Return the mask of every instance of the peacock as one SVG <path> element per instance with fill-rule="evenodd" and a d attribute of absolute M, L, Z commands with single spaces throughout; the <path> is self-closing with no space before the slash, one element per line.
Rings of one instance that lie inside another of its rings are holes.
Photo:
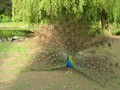
<path fill-rule="evenodd" d="M 46 25 L 39 27 L 35 33 L 38 38 L 37 40 L 37 44 L 40 49 L 37 49 L 36 56 L 35 55 L 34 60 L 32 63 L 32 70 L 51 70 L 59 68 L 66 67 L 67 57 L 66 57 L 67 55 L 69 59 L 69 55 L 71 55 L 74 61 L 73 67 L 79 72 L 82 73 L 89 78 L 97 82 L 101 85 L 104 85 L 114 78 L 118 78 L 119 74 L 119 62 L 120 58 L 114 53 L 114 49 L 112 47 L 112 41 L 114 44 L 114 40 L 110 38 L 106 37 L 100 37 L 96 35 L 97 31 L 93 31 L 89 29 L 91 28 L 85 24 L 83 24 L 73 23 L 71 20 L 68 25 L 68 22 L 67 24 L 63 22 L 61 24 L 57 25 Z"/>

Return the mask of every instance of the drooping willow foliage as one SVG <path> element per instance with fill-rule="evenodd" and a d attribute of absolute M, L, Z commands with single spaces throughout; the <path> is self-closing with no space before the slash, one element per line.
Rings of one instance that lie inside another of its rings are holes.
<path fill-rule="evenodd" d="M 24 21 L 32 23 L 37 23 L 41 22 L 41 20 L 47 19 L 48 21 L 51 17 L 53 18 L 57 18 L 58 21 L 61 16 L 69 17 L 69 15 L 73 15 L 75 16 L 74 19 L 79 20 L 81 18 L 85 19 L 85 20 L 90 22 L 93 21 L 97 21 L 101 20 L 101 16 L 103 12 L 104 15 L 103 16 L 110 20 L 115 21 L 117 21 L 119 16 L 120 16 L 119 10 L 120 8 L 120 0 L 12 0 L 13 2 L 13 15 L 15 20 Z"/>

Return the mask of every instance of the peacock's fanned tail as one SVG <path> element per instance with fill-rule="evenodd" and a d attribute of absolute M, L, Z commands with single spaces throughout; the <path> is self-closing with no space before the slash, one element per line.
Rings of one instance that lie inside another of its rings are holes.
<path fill-rule="evenodd" d="M 116 73 L 113 71 L 118 70 L 118 66 L 119 66 L 116 60 L 115 61 L 116 57 L 111 49 L 109 44 L 107 44 L 108 39 L 106 38 L 95 37 L 96 32 L 94 31 L 85 30 L 81 30 L 81 26 L 72 24 L 73 26 L 66 25 L 56 26 L 49 26 L 39 27 L 39 28 L 36 32 L 37 37 L 38 35 L 38 46 L 42 48 L 42 50 L 38 50 L 35 57 L 33 63 L 32 61 L 33 66 L 32 69 L 35 70 L 50 70 L 58 68 L 65 67 L 67 58 L 66 57 L 67 54 L 72 54 L 74 61 L 74 68 L 88 77 L 98 82 L 102 85 L 104 85 L 109 81 L 112 79 L 117 77 Z M 112 57 L 112 58 L 108 56 L 113 55 Z"/>
<path fill-rule="evenodd" d="M 97 52 L 95 53 L 84 53 L 84 55 L 83 55 L 79 53 L 75 58 L 75 63 L 76 61 L 75 69 L 76 69 L 81 72 L 88 77 L 101 84 L 101 85 L 105 85 L 106 84 L 112 79 L 116 77 L 115 73 L 114 72 L 113 67 L 114 65 L 115 67 L 115 62 L 113 66 L 112 63 L 113 64 L 111 61 L 111 58 L 109 58 L 108 54 L 105 53 L 97 54 L 101 52 Z"/>

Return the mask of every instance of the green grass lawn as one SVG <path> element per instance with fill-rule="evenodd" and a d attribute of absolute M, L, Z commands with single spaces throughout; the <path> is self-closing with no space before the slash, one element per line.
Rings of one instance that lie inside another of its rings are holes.
<path fill-rule="evenodd" d="M 35 28 L 31 26 L 27 23 L 19 22 L 13 22 L 15 23 L 11 22 L 3 22 L 5 23 L 0 23 L 0 38 L 7 37 L 20 36 L 27 36 L 27 34 L 31 33 L 31 31 L 35 29 Z"/>
<path fill-rule="evenodd" d="M 30 26 L 29 25 L 29 24 L 21 22 L 3 22 L 5 23 L 0 23 L 0 27 L 21 27 L 22 28 Z"/>
<path fill-rule="evenodd" d="M 0 38 L 5 38 L 6 37 L 10 38 L 14 36 L 19 36 L 28 37 L 33 35 L 33 31 L 29 28 L 0 28 Z"/>
<path fill-rule="evenodd" d="M 18 44 L 10 42 L 1 42 L 0 45 L 0 52 L 24 52 L 28 50 L 28 49 L 27 45 L 22 44 Z"/>
<path fill-rule="evenodd" d="M 12 27 L 4 27 L 0 28 L 0 30 L 11 30 L 9 31 L 14 30 L 30 30 L 30 28 L 24 28 Z"/>

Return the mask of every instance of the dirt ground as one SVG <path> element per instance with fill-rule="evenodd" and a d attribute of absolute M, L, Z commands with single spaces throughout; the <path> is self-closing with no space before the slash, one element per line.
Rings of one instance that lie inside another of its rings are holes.
<path fill-rule="evenodd" d="M 51 71 L 27 71 L 25 70 L 25 66 L 29 60 L 32 53 L 34 53 L 34 48 L 36 47 L 31 47 L 31 44 L 32 40 L 26 40 L 22 42 L 18 42 L 12 43 L 16 45 L 21 44 L 27 44 L 29 48 L 28 49 L 27 51 L 23 52 L 0 52 L 0 90 L 120 90 L 120 82 L 118 79 L 117 84 L 115 83 L 110 82 L 107 86 L 103 87 L 98 84 L 92 80 L 88 78 L 82 74 L 75 70 L 73 70 L 73 73 L 65 73 L 67 72 L 67 68 L 63 68 Z M 118 51 L 120 51 L 119 47 L 120 43 L 120 37 L 111 37 L 111 40 L 114 40 L 114 42 L 112 42 L 112 47 L 110 47 L 115 49 L 113 49 L 114 53 L 117 49 L 117 53 L 119 57 L 119 55 Z"/>

